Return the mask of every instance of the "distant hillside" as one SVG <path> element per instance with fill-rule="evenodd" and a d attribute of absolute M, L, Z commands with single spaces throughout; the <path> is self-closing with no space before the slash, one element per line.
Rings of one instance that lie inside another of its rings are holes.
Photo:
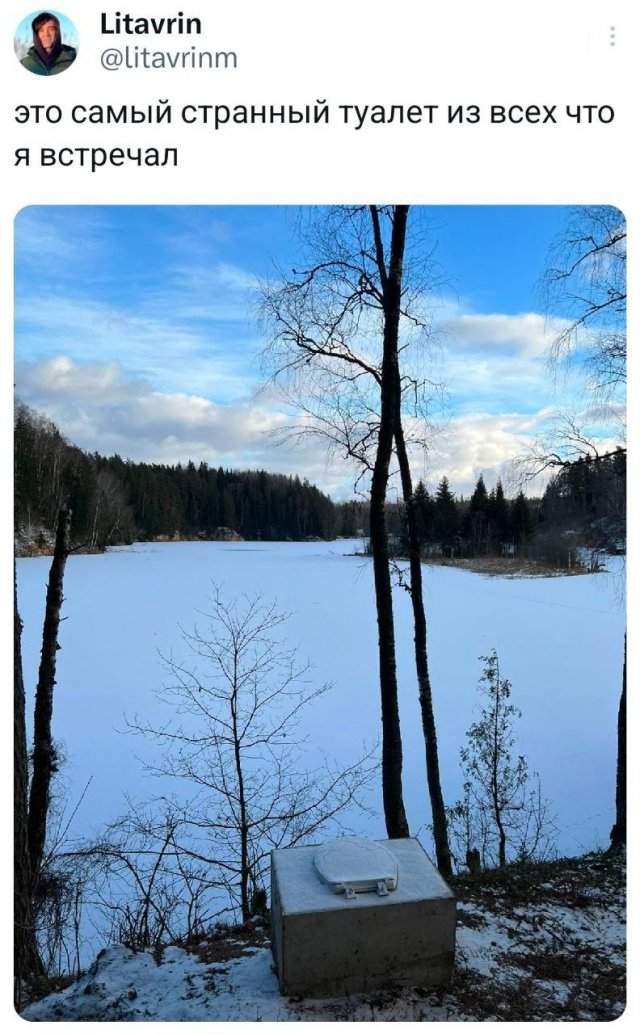
<path fill-rule="evenodd" d="M 162 464 L 136 463 L 116 455 L 108 458 L 85 452 L 68 442 L 51 421 L 21 404 L 17 407 L 15 422 L 15 526 L 19 553 L 50 552 L 56 515 L 64 500 L 72 508 L 72 541 L 76 548 L 99 552 L 110 545 L 157 538 L 215 538 L 219 528 L 229 529 L 246 539 L 286 540 L 325 539 L 355 532 L 353 511 L 347 506 L 336 506 L 329 497 L 303 479 L 260 471 L 237 471 L 208 467 L 206 463 L 169 466 Z"/>
<path fill-rule="evenodd" d="M 106 458 L 97 453 L 89 454 L 69 443 L 51 421 L 19 403 L 15 420 L 15 522 L 18 555 L 52 551 L 54 523 L 61 503 L 66 500 L 73 510 L 72 539 L 76 548 L 99 552 L 112 545 L 151 539 L 208 539 L 222 536 L 225 528 L 245 539 L 284 540 L 329 539 L 367 534 L 369 520 L 367 502 L 353 501 L 337 504 L 305 479 L 262 471 L 239 471 L 209 467 L 205 462 L 172 465 L 132 462 L 117 455 Z M 481 475 L 470 498 L 455 497 L 445 476 L 431 495 L 422 481 L 417 482 L 413 500 L 421 549 L 425 559 L 442 557 L 465 558 L 508 557 L 542 561 L 559 568 L 575 568 L 581 546 L 613 552 L 625 551 L 626 451 L 619 449 L 600 457 L 582 459 L 562 466 L 550 481 L 542 499 L 527 499 L 521 491 L 513 500 L 506 497 L 500 481 L 488 491 Z M 404 505 L 391 501 L 387 506 L 387 526 L 392 552 L 406 556 L 406 531 Z"/>

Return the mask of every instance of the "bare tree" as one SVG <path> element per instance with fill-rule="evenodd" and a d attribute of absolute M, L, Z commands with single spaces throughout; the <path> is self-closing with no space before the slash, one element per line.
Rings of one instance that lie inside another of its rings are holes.
<path fill-rule="evenodd" d="M 165 749 L 162 759 L 149 770 L 196 786 L 197 794 L 186 803 L 172 802 L 171 856 L 187 858 L 204 865 L 216 874 L 211 884 L 225 890 L 232 905 L 237 908 L 246 922 L 262 902 L 269 856 L 272 848 L 296 846 L 336 821 L 367 784 L 375 768 L 367 757 L 343 770 L 325 762 L 309 772 L 301 768 L 303 742 L 297 739 L 297 728 L 304 709 L 329 688 L 309 688 L 308 669 L 277 637 L 286 617 L 258 597 L 229 603 L 214 589 L 205 628 L 182 633 L 194 663 L 165 659 L 174 681 L 157 695 L 180 716 L 180 724 L 158 725 L 135 718 L 129 729 L 151 738 Z"/>
<path fill-rule="evenodd" d="M 42 866 L 34 904 L 39 950 L 45 974 L 80 974 L 82 966 L 82 930 L 87 900 L 87 890 L 92 878 L 92 860 L 66 848 L 67 844 L 58 841 L 54 830 L 51 846 L 47 850 Z"/>
<path fill-rule="evenodd" d="M 55 548 L 48 581 L 40 665 L 35 697 L 31 783 L 28 788 L 25 719 L 25 702 L 21 653 L 21 622 L 17 608 L 17 592 L 14 616 L 15 671 L 14 696 L 14 813 L 15 817 L 14 850 L 16 940 L 15 945 L 16 977 L 18 981 L 47 972 L 62 949 L 70 961 L 66 942 L 62 932 L 67 920 L 72 895 L 75 891 L 76 881 L 70 880 L 68 872 L 61 875 L 53 861 L 58 843 L 59 831 L 51 827 L 52 807 L 52 781 L 59 764 L 58 752 L 52 734 L 53 705 L 59 630 L 65 568 L 69 550 L 70 509 L 63 505 L 58 513 Z"/>
<path fill-rule="evenodd" d="M 377 609 L 383 740 L 383 795 L 388 836 L 407 836 L 408 830 L 402 795 L 402 748 L 398 710 L 394 624 L 385 509 L 394 446 L 400 470 L 409 528 L 411 593 L 414 614 L 416 663 L 438 863 L 444 874 L 450 873 L 445 811 L 441 791 L 431 687 L 428 672 L 426 629 L 419 548 L 412 505 L 413 494 L 402 403 L 409 393 L 418 402 L 424 384 L 401 370 L 400 356 L 407 346 L 400 329 L 424 330 L 427 325 L 420 299 L 425 286 L 404 277 L 409 206 L 374 206 L 332 210 L 311 241 L 314 260 L 308 267 L 265 292 L 264 309 L 273 333 L 270 355 L 277 377 L 293 377 L 296 390 L 311 368 L 315 397 L 326 400 L 311 427 L 358 461 L 370 477 L 370 535 Z M 306 417 L 314 411 L 302 403 Z"/>
<path fill-rule="evenodd" d="M 98 843 L 88 845 L 79 852 L 81 856 L 90 859 L 94 865 L 92 884 L 93 898 L 96 908 L 107 919 L 107 926 L 103 933 L 107 942 L 122 943 L 137 950 L 158 947 L 165 941 L 176 941 L 182 936 L 204 931 L 193 914 L 195 895 L 185 901 L 185 890 L 191 875 L 181 865 L 175 839 L 180 820 L 174 808 L 166 804 L 160 814 L 147 812 L 129 802 L 130 810 L 127 815 L 111 824 Z"/>
<path fill-rule="evenodd" d="M 21 646 L 22 622 L 18 611 L 16 578 L 14 565 L 14 998 L 17 1009 L 21 1006 L 24 982 L 40 974 L 42 970 L 42 964 L 38 953 L 33 912 L 31 872 L 28 845 L 28 769 L 25 715 L 25 696 L 22 667 Z"/>
<path fill-rule="evenodd" d="M 600 447 L 595 436 L 590 435 L 575 415 L 567 413 L 556 413 L 549 421 L 544 434 L 535 439 L 527 451 L 515 461 L 524 481 L 530 481 L 547 471 L 568 468 L 578 460 L 598 461 L 611 458 L 618 452 L 626 453 L 626 449 L 619 446 L 614 449 Z"/>
<path fill-rule="evenodd" d="M 69 551 L 69 535 L 71 511 L 63 505 L 58 514 L 55 548 L 48 583 L 43 631 L 41 657 L 34 709 L 33 768 L 29 797 L 28 836 L 31 880 L 35 891 L 39 878 L 45 847 L 52 778 L 57 767 L 56 750 L 52 734 L 53 697 L 56 671 L 56 655 L 59 648 L 58 635 L 63 597 L 64 572 Z"/>
<path fill-rule="evenodd" d="M 552 345 L 551 357 L 554 362 L 575 356 L 578 347 L 586 356 L 592 390 L 613 413 L 626 384 L 627 345 L 626 340 L 627 255 L 625 217 L 618 208 L 600 205 L 575 207 L 565 230 L 557 242 L 545 276 L 548 306 L 560 306 L 569 313 L 568 320 Z M 620 779 L 626 779 L 626 638 L 625 634 L 625 657 L 618 717 L 616 819 L 611 836 L 612 847 L 618 849 L 626 843 L 626 792 L 621 794 Z M 544 464 L 544 447 L 538 450 L 544 466 L 566 466 L 577 454 L 587 455 L 596 450 L 587 432 L 570 422 L 558 439 L 559 445 L 548 446 L 549 461 Z"/>
<path fill-rule="evenodd" d="M 432 811 L 432 826 L 438 869 L 445 876 L 451 875 L 451 860 L 448 837 L 446 811 L 441 786 L 437 737 L 427 651 L 427 629 L 422 580 L 422 564 L 416 505 L 401 412 L 400 397 L 400 376 L 397 370 L 398 388 L 394 433 L 406 513 L 410 579 L 409 589 L 412 605 L 414 625 L 414 654 L 426 756 L 427 778 Z"/>
<path fill-rule="evenodd" d="M 383 314 L 383 346 L 380 376 L 380 417 L 374 466 L 372 471 L 370 501 L 370 536 L 377 609 L 383 738 L 383 795 L 388 834 L 392 837 L 407 837 L 409 833 L 402 794 L 402 744 L 398 709 L 394 621 L 385 508 L 394 435 L 400 406 L 400 381 L 398 367 L 398 344 L 402 289 L 402 278 L 408 210 L 407 206 L 396 206 L 393 214 L 388 259 L 385 255 L 378 210 L 372 205 L 370 209 L 374 236 L 375 258 L 380 286 L 377 291 Z"/>
<path fill-rule="evenodd" d="M 627 816 L 626 771 L 626 659 L 627 646 L 625 633 L 622 691 L 620 696 L 617 725 L 618 744 L 616 774 L 615 821 L 610 834 L 610 849 L 613 853 L 625 850 L 626 846 Z"/>
<path fill-rule="evenodd" d="M 125 499 L 122 487 L 117 477 L 108 470 L 104 469 L 98 472 L 92 506 L 93 512 L 88 547 L 102 550 L 114 540 L 118 541 L 119 537 L 124 536 L 125 540 L 132 534 L 132 519 L 130 510 Z"/>
<path fill-rule="evenodd" d="M 63 844 L 52 859 L 52 867 L 57 871 L 70 873 L 75 880 L 70 895 L 80 896 L 80 906 L 87 901 L 91 904 L 91 923 L 102 943 L 124 944 L 135 950 L 158 949 L 164 944 L 202 939 L 222 918 L 234 914 L 234 907 L 227 899 L 227 882 L 209 861 L 195 860 L 182 846 L 181 837 L 190 818 L 188 811 L 165 799 L 143 807 L 127 797 L 128 812 L 105 827 L 97 841 Z M 64 940 L 70 925 L 68 917 L 60 940 Z M 78 874 L 83 884 L 78 888 Z"/>
<path fill-rule="evenodd" d="M 574 209 L 565 229 L 554 246 L 545 279 L 549 307 L 559 304 L 568 315 L 553 345 L 553 356 L 557 359 L 573 354 L 579 346 L 585 352 L 594 388 L 608 396 L 626 381 L 626 226 L 624 217 L 619 209 L 609 206 L 582 206 Z"/>

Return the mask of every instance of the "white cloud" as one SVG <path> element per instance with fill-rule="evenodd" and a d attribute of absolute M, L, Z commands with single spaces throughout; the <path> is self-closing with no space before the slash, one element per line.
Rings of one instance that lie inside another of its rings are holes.
<path fill-rule="evenodd" d="M 153 390 L 145 379 L 129 377 L 118 362 L 78 363 L 68 356 L 58 356 L 40 363 L 19 364 L 16 369 L 17 394 L 27 404 L 50 417 L 71 442 L 89 451 L 98 451 L 105 455 L 117 452 L 126 458 L 171 464 L 188 460 L 237 468 L 259 468 L 305 476 L 329 491 L 348 491 L 352 481 L 342 464 L 329 464 L 323 442 L 311 439 L 277 445 L 274 434 L 290 422 L 291 417 L 277 402 L 272 392 L 262 393 L 253 400 L 222 405 L 196 394 L 160 392 Z"/>
<path fill-rule="evenodd" d="M 107 216 L 73 209 L 74 233 L 68 233 L 66 209 L 27 209 L 18 217 L 17 236 L 28 283 L 45 284 L 33 297 L 23 286 L 17 304 L 18 391 L 30 405 L 47 413 L 80 447 L 105 453 L 116 451 L 133 459 L 172 463 L 190 458 L 227 466 L 256 467 L 302 474 L 335 494 L 350 495 L 354 475 L 346 463 L 326 461 L 326 442 L 318 437 L 276 446 L 273 434 L 290 422 L 299 423 L 270 389 L 257 393 L 261 378 L 257 360 L 263 344 L 255 327 L 257 278 L 224 258 L 224 247 L 232 228 L 195 214 L 187 232 L 177 235 L 171 223 L 158 222 L 157 239 L 162 256 L 152 271 L 136 267 L 131 279 L 119 270 L 117 258 L 122 253 Z M 576 396 L 575 383 L 555 384 L 546 363 L 549 347 L 568 321 L 531 312 L 478 314 L 445 294 L 425 297 L 424 306 L 432 318 L 432 335 L 419 336 L 406 322 L 402 328 L 410 345 L 402 358 L 415 364 L 416 374 L 442 384 L 449 393 L 453 417 L 430 447 L 426 466 L 422 452 L 414 455 L 414 472 L 434 484 L 446 473 L 455 491 L 469 493 L 481 471 L 491 483 L 536 434 L 550 407 Z M 359 328 L 364 356 L 379 356 L 379 314 L 367 313 Z"/>
<path fill-rule="evenodd" d="M 47 299 L 46 305 L 34 305 L 23 300 L 16 305 L 16 320 L 18 324 L 18 354 L 26 359 L 41 357 L 44 351 L 50 356 L 66 355 L 76 363 L 91 364 L 100 356 L 125 365 L 138 376 L 144 376 L 163 389 L 193 390 L 195 384 L 201 385 L 204 377 L 206 391 L 215 389 L 218 399 L 237 397 L 250 391 L 256 376 L 247 372 L 256 351 L 256 340 L 247 336 L 239 338 L 234 350 L 222 344 L 215 328 L 192 325 L 174 309 L 165 313 L 157 310 L 149 314 L 99 302 L 77 298 L 56 296 Z"/>
<path fill-rule="evenodd" d="M 21 390 L 30 396 L 43 396 L 74 401 L 103 400 L 107 399 L 112 403 L 137 394 L 142 390 L 148 390 L 146 383 L 142 379 L 134 378 L 126 379 L 121 365 L 117 361 L 105 362 L 94 362 L 78 365 L 68 356 L 60 355 L 54 358 L 31 364 L 23 363 L 17 365 L 17 376 Z"/>
<path fill-rule="evenodd" d="M 222 405 L 196 394 L 155 391 L 145 379 L 129 376 L 117 361 L 81 363 L 62 355 L 42 362 L 19 364 L 16 370 L 18 396 L 35 409 L 46 413 L 73 443 L 87 450 L 108 454 L 116 452 L 129 459 L 169 463 L 193 461 L 238 468 L 260 468 L 304 476 L 338 498 L 351 496 L 355 470 L 338 455 L 329 460 L 326 441 L 320 437 L 285 438 L 283 444 L 277 444 L 285 428 L 302 423 L 299 416 L 292 417 L 271 389 L 264 391 L 251 400 Z M 414 449 L 412 459 L 415 478 L 424 477 L 433 486 L 446 474 L 456 492 L 468 494 L 482 471 L 490 484 L 505 472 L 505 465 L 524 448 L 549 413 L 545 410 L 530 416 L 514 413 L 497 416 L 479 411 L 452 419 L 429 443 L 428 451 Z"/>
<path fill-rule="evenodd" d="M 422 478 L 430 489 L 434 489 L 443 476 L 448 478 L 452 489 L 456 494 L 469 495 L 474 489 L 479 476 L 483 475 L 488 486 L 494 485 L 499 478 L 508 490 L 514 489 L 514 460 L 525 455 L 534 439 L 549 418 L 549 410 L 543 407 L 533 414 L 503 413 L 496 415 L 479 410 L 453 418 L 433 435 L 426 451 L 415 452 L 413 458 L 415 479 Z M 529 493 L 541 490 L 546 479 L 542 479 L 526 488 Z"/>
<path fill-rule="evenodd" d="M 438 328 L 445 334 L 447 347 L 454 349 L 479 350 L 485 353 L 507 353 L 532 357 L 537 357 L 545 355 L 562 329 L 568 327 L 568 321 L 557 318 L 547 318 L 537 313 L 525 313 L 516 315 L 500 314 L 479 314 L 461 313 L 440 323 Z"/>

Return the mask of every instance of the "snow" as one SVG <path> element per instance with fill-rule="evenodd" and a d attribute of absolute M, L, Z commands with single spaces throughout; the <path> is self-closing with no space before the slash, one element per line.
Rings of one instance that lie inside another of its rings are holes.
<path fill-rule="evenodd" d="M 370 561 L 350 554 L 362 544 L 343 541 L 335 543 L 178 543 L 139 544 L 100 556 L 72 556 L 68 562 L 54 710 L 54 734 L 62 743 L 67 762 L 63 769 L 71 809 L 89 780 L 89 788 L 72 826 L 75 833 L 89 836 L 125 810 L 124 794 L 143 800 L 169 791 L 167 785 L 142 772 L 141 759 L 151 760 L 150 745 L 126 735 L 126 715 L 170 719 L 153 694 L 166 679 L 159 653 L 186 657 L 178 626 L 202 625 L 212 581 L 230 596 L 259 593 L 291 614 L 286 636 L 312 662 L 314 683 L 333 682 L 333 690 L 315 702 L 306 719 L 310 765 L 322 750 L 345 764 L 380 736 L 376 627 Z M 606 844 L 613 819 L 617 707 L 621 678 L 624 625 L 619 558 L 610 558 L 614 573 L 567 577 L 501 579 L 438 566 L 424 567 L 431 671 L 444 793 L 450 803 L 462 792 L 458 755 L 478 703 L 479 656 L 497 648 L 503 674 L 512 681 L 514 702 L 524 714 L 518 726 L 518 747 L 541 777 L 543 794 L 551 800 L 558 830 L 559 853 L 573 854 Z M 420 716 L 415 681 L 410 603 L 406 591 L 395 590 L 401 720 L 403 725 L 405 798 L 412 833 L 423 831 L 430 820 Z M 18 560 L 19 601 L 24 624 L 23 648 L 26 687 L 35 687 L 49 557 Z M 354 832 L 379 840 L 385 836 L 378 790 L 371 800 L 373 817 L 359 816 Z"/>
<path fill-rule="evenodd" d="M 317 850 L 316 846 L 310 846 L 277 851 L 272 856 L 277 878 L 283 914 L 292 915 L 363 908 L 370 909 L 372 902 L 370 894 L 357 894 L 352 898 L 334 894 L 332 889 L 319 879 L 314 867 L 314 860 Z M 384 842 L 398 875 L 398 887 L 387 896 L 373 899 L 376 907 L 389 908 L 426 899 L 451 898 L 451 892 L 416 840 L 408 838 Z"/>
<path fill-rule="evenodd" d="M 625 935 L 624 872 L 615 873 L 599 858 L 557 865 L 548 896 L 537 896 L 524 907 L 513 908 L 508 894 L 499 890 L 490 906 L 487 885 L 468 890 L 458 905 L 456 963 L 452 984 L 447 990 L 431 992 L 418 988 L 401 988 L 330 999 L 288 998 L 280 995 L 269 946 L 235 942 L 230 934 L 228 955 L 213 962 L 174 945 L 157 954 L 117 946 L 103 951 L 88 974 L 66 989 L 28 1007 L 23 1014 L 26 1020 L 227 1021 L 388 1021 L 530 1020 L 611 1020 L 621 1013 L 624 1003 L 624 949 Z M 580 890 L 582 904 L 557 901 L 568 882 Z M 581 891 L 584 880 L 601 889 L 594 904 Z M 515 884 L 513 894 L 519 899 L 526 887 Z"/>

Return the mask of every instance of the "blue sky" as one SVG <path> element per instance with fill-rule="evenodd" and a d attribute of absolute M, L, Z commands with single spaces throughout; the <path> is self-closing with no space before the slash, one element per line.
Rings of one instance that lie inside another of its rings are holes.
<path fill-rule="evenodd" d="M 259 360 L 265 341 L 258 319 L 257 286 L 301 262 L 300 232 L 309 216 L 308 209 L 277 207 L 68 207 L 28 207 L 16 219 L 16 381 L 18 397 L 53 419 L 70 440 L 86 449 L 158 462 L 201 461 L 232 467 L 259 467 L 304 475 L 338 497 L 349 497 L 354 474 L 316 438 L 281 442 L 292 419 L 290 408 L 272 387 L 265 388 Z M 437 415 L 428 451 L 414 450 L 414 474 L 433 484 L 446 472 L 456 492 L 469 492 L 480 472 L 492 483 L 562 409 L 576 413 L 589 406 L 578 364 L 573 375 L 552 376 L 547 352 L 567 313 L 545 312 L 541 284 L 551 244 L 562 233 L 570 211 L 562 207 L 471 207 L 413 207 L 409 237 L 431 253 L 434 286 L 429 296 L 434 332 L 427 361 L 429 376 L 445 386 L 445 403 Z"/>

